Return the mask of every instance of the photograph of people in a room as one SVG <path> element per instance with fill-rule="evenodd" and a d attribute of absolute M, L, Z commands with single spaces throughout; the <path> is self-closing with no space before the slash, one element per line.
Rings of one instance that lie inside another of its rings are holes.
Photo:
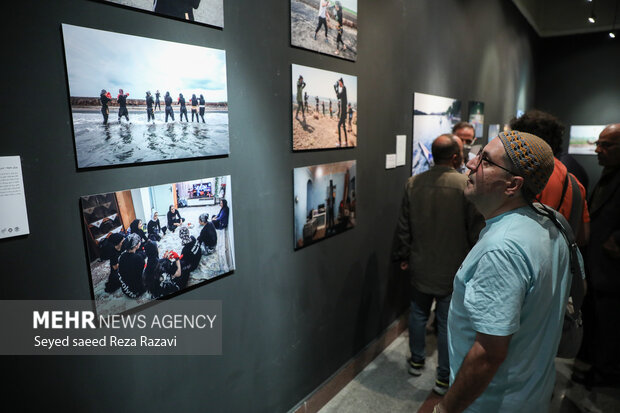
<path fill-rule="evenodd" d="M 294 208 L 295 230 L 295 249 L 301 248 L 323 239 L 340 233 L 356 226 L 356 160 L 294 168 Z"/>
<path fill-rule="evenodd" d="M 98 315 L 118 314 L 155 299 L 160 299 L 234 270 L 234 238 L 230 175 L 86 196 L 80 198 L 94 299 Z"/>
<path fill-rule="evenodd" d="M 412 176 L 421 173 L 429 169 L 433 165 L 431 147 L 433 140 L 443 133 L 451 133 L 453 126 L 461 120 L 461 101 L 454 99 L 415 92 L 414 97 L 412 167 Z"/>
<path fill-rule="evenodd" d="M 293 151 L 333 148 L 357 147 L 357 138 L 358 134 L 357 125 L 357 77 L 349 75 L 293 64 L 292 69 L 292 97 Z"/>
<path fill-rule="evenodd" d="M 225 51 L 63 24 L 63 32 L 72 117 L 78 168 L 82 168 L 189 158 L 225 155 L 229 153 L 229 134 Z"/>
<path fill-rule="evenodd" d="M 357 0 L 291 0 L 291 45 L 349 60 L 355 61 L 357 57 L 357 34 L 358 30 L 357 7 Z"/>
<path fill-rule="evenodd" d="M 221 28 L 224 26 L 223 5 L 223 0 L 100 0 L 105 2 L 117 4 L 147 11 L 165 16 L 201 23 Z"/>
<path fill-rule="evenodd" d="M 570 136 L 568 152 L 569 154 L 590 155 L 596 155 L 596 142 L 601 132 L 605 129 L 606 125 L 572 125 L 570 128 Z"/>

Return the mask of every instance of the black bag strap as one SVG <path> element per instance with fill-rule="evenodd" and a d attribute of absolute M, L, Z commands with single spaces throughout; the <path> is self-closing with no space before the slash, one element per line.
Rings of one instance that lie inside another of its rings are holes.
<path fill-rule="evenodd" d="M 585 293 L 583 281 L 584 276 L 579 258 L 578 249 L 572 229 L 565 217 L 558 212 L 541 204 L 536 204 L 535 208 L 553 214 L 549 218 L 563 235 L 568 245 L 570 254 L 570 268 L 572 276 L 571 286 L 569 296 L 572 298 L 575 315 L 580 311 Z"/>
<path fill-rule="evenodd" d="M 572 174 L 568 173 L 567 176 L 571 177 L 570 178 L 572 189 L 572 202 L 571 211 L 569 219 L 569 223 L 575 234 L 578 234 L 582 221 L 583 205 L 583 201 L 577 180 Z"/>
<path fill-rule="evenodd" d="M 563 187 L 559 204 L 558 205 L 555 209 L 557 211 L 559 211 L 563 203 L 566 192 L 568 185 L 570 172 L 569 174 L 568 170 L 563 183 Z"/>

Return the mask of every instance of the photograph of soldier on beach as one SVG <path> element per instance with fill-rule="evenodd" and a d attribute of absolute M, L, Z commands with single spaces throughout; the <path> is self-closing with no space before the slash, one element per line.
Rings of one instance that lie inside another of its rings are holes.
<path fill-rule="evenodd" d="M 206 24 L 212 26 L 222 28 L 224 27 L 223 7 L 223 0 L 101 0 L 101 1 L 125 6 L 142 10 L 169 17 Z"/>
<path fill-rule="evenodd" d="M 444 133 L 452 133 L 453 126 L 461 120 L 461 103 L 459 100 L 443 97 L 419 93 L 414 93 L 413 127 L 412 170 L 412 176 L 424 172 L 429 169 L 433 164 L 431 149 L 432 143 L 438 136 Z"/>
<path fill-rule="evenodd" d="M 596 146 L 595 142 L 597 141 L 600 134 L 605 128 L 606 125 L 571 125 L 570 130 L 570 136 L 568 152 L 569 154 L 588 155 L 596 155 Z"/>
<path fill-rule="evenodd" d="M 358 134 L 357 125 L 357 77 L 339 73 L 293 64 L 292 69 L 292 99 L 293 147 L 294 151 L 322 149 L 356 147 Z M 306 102 L 308 97 L 310 104 Z"/>
<path fill-rule="evenodd" d="M 99 315 L 118 314 L 156 299 L 161 299 L 229 273 L 235 269 L 231 179 L 229 175 L 84 196 L 80 200 L 91 278 L 92 294 Z"/>
<path fill-rule="evenodd" d="M 341 233 L 356 226 L 356 160 L 347 161 L 294 168 L 294 191 L 295 249 L 305 247 L 321 240 Z"/>
<path fill-rule="evenodd" d="M 63 24 L 62 27 L 78 168 L 85 168 L 224 155 L 229 154 L 229 134 L 225 51 L 221 50 L 147 38 Z"/>
<path fill-rule="evenodd" d="M 291 45 L 348 60 L 357 61 L 357 34 L 358 30 L 357 5 L 357 0 L 291 0 Z"/>

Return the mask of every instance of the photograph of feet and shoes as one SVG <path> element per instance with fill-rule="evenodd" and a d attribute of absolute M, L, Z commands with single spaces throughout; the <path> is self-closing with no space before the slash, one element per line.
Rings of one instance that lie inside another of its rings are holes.
<path fill-rule="evenodd" d="M 1 355 L 6 356 L 5 403 L 26 410 L 162 412 L 405 413 L 620 413 L 620 205 L 620 0 L 432 0 L 260 0 L 38 0 L 12 3 L 6 12 L 3 86 L 7 129 L 0 154 L 0 254 L 4 276 L 0 297 Z"/>

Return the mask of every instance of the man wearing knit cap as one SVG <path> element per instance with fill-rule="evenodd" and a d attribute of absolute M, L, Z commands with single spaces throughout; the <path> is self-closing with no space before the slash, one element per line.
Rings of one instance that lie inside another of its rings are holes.
<path fill-rule="evenodd" d="M 561 335 L 562 323 L 571 283 L 570 252 L 566 240 L 549 218 L 536 210 L 531 201 L 544 187 L 554 168 L 553 151 L 544 141 L 533 135 L 515 131 L 500 134 L 466 164 L 470 171 L 465 196 L 474 203 L 487 222 L 478 242 L 469 253 L 456 274 L 448 322 L 448 328 L 451 386 L 441 402 L 435 406 L 434 412 L 548 412 L 555 379 L 554 360 Z"/>

